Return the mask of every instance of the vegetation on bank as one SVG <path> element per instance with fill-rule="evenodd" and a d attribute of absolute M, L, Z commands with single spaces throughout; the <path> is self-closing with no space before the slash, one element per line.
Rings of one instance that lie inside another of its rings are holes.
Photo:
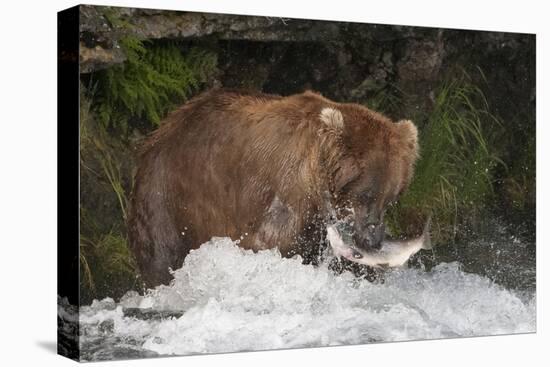
<path fill-rule="evenodd" d="M 494 174 L 498 165 L 506 169 L 506 165 L 498 156 L 494 131 L 504 128 L 502 123 L 491 113 L 486 99 L 481 89 L 473 83 L 465 71 L 453 74 L 439 86 L 436 92 L 433 110 L 424 115 L 419 114 L 416 118 L 420 128 L 420 158 L 416 166 L 415 175 L 410 187 L 397 204 L 389 213 L 389 223 L 395 233 L 410 233 L 415 228 L 422 228 L 417 221 L 420 213 L 433 216 L 433 236 L 435 241 L 446 242 L 455 240 L 459 227 L 488 210 L 495 196 L 494 186 L 496 181 Z"/>
<path fill-rule="evenodd" d="M 127 56 L 127 61 L 123 64 L 97 73 L 95 83 L 94 106 L 100 122 L 106 127 L 118 129 L 126 133 L 130 127 L 128 122 L 134 119 L 139 119 L 153 127 L 157 126 L 163 116 L 177 104 L 187 99 L 204 83 L 216 67 L 216 54 L 197 48 L 191 48 L 187 50 L 181 50 L 176 42 L 162 42 L 154 44 L 146 44 L 133 37 L 125 37 L 119 41 Z"/>
<path fill-rule="evenodd" d="M 130 289 L 139 289 L 140 283 L 133 258 L 129 250 L 125 224 L 127 212 L 128 196 L 131 190 L 132 180 L 134 137 L 151 132 L 168 112 L 197 92 L 216 70 L 216 54 L 200 48 L 185 48 L 177 43 L 168 41 L 155 43 L 143 42 L 131 37 L 126 37 L 119 41 L 127 56 L 127 60 L 124 64 L 94 73 L 86 81 L 86 85 L 81 84 L 80 153 L 81 159 L 80 262 L 81 300 L 85 303 L 104 296 L 119 297 Z"/>

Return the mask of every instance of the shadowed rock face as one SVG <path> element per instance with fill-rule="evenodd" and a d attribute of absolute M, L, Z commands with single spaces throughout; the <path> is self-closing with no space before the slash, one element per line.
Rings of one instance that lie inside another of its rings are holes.
<path fill-rule="evenodd" d="M 127 8 L 118 8 L 87 6 L 81 6 L 81 58 L 82 72 L 88 72 L 107 67 L 124 61 L 125 57 L 118 47 L 118 40 L 127 35 L 131 35 L 140 39 L 194 39 L 208 37 L 220 40 L 277 41 L 292 42 L 316 42 L 342 39 L 341 27 L 336 23 L 280 18 L 231 15 L 205 13 L 183 12 Z"/>
<path fill-rule="evenodd" d="M 123 63 L 126 57 L 120 46 L 119 39 L 129 36 L 142 40 L 172 40 L 206 45 L 218 53 L 219 81 L 226 87 L 244 87 L 286 95 L 309 89 L 320 90 L 330 98 L 364 103 L 382 90 L 397 89 L 409 111 L 400 111 L 402 116 L 389 115 L 397 119 L 417 111 L 430 110 L 433 104 L 435 86 L 448 69 L 460 65 L 482 68 L 489 83 L 500 86 L 488 97 L 495 98 L 505 111 L 509 109 L 509 92 L 529 105 L 530 101 L 522 96 L 534 95 L 534 61 L 535 39 L 534 35 L 386 25 L 265 17 L 94 6 L 82 5 L 81 10 L 80 59 L 82 73 L 89 73 Z M 510 111 L 505 121 L 516 112 Z"/>
<path fill-rule="evenodd" d="M 432 59 L 428 64 L 428 70 L 417 72 L 418 66 L 414 65 L 416 58 L 426 56 L 422 53 L 405 51 L 406 58 L 412 59 L 403 65 L 405 74 L 413 72 L 416 79 L 421 78 L 424 73 L 433 73 L 441 63 L 439 55 L 440 48 L 441 31 L 437 29 L 326 21 L 256 16 L 249 16 L 126 8 L 81 5 L 81 71 L 86 73 L 104 68 L 124 61 L 125 57 L 118 46 L 118 41 L 123 37 L 129 35 L 144 40 L 167 39 L 194 40 L 205 38 L 224 40 L 270 42 L 331 43 L 335 45 L 356 42 L 363 44 L 359 48 L 364 51 L 380 42 L 385 43 L 408 39 L 415 40 L 409 46 L 414 49 L 419 46 L 424 49 Z M 348 63 L 352 60 L 350 53 L 338 52 L 338 61 L 340 65 Z M 431 38 L 427 43 L 418 39 Z"/>

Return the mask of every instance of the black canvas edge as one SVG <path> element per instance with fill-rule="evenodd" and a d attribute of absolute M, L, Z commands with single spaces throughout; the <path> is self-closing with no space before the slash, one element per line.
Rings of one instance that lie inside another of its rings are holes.
<path fill-rule="evenodd" d="M 57 12 L 57 159 L 57 292 L 58 308 L 57 323 L 57 353 L 68 358 L 79 361 L 80 357 L 79 338 L 79 323 L 78 312 L 80 304 L 79 295 L 79 210 L 80 203 L 79 150 L 80 116 L 79 107 L 79 39 L 80 5 Z"/>

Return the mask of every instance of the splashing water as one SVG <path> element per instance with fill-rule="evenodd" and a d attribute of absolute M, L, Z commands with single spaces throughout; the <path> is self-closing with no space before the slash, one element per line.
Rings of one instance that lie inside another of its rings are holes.
<path fill-rule="evenodd" d="M 334 274 L 325 263 L 320 266 L 303 265 L 300 258 L 283 259 L 275 249 L 255 253 L 240 248 L 228 238 L 214 238 L 187 256 L 182 267 L 173 273 L 174 278 L 170 286 L 160 286 L 143 296 L 131 291 L 117 303 L 108 298 L 80 308 L 82 359 L 89 360 L 144 357 L 159 355 L 209 353 L 336 345 L 361 343 L 535 332 L 535 294 L 522 297 L 482 276 L 463 272 L 458 263 L 442 263 L 429 272 L 417 269 L 397 269 L 386 274 L 384 282 L 373 283 L 354 277 L 351 273 Z"/>

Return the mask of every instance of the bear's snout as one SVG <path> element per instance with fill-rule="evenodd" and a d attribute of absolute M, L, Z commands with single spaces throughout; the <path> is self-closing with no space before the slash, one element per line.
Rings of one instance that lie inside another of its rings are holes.
<path fill-rule="evenodd" d="M 379 223 L 371 223 L 367 224 L 362 228 L 360 230 L 356 230 L 354 236 L 354 240 L 357 247 L 366 251 L 370 251 L 379 250 L 384 239 L 385 231 L 385 226 L 383 222 Z"/>

